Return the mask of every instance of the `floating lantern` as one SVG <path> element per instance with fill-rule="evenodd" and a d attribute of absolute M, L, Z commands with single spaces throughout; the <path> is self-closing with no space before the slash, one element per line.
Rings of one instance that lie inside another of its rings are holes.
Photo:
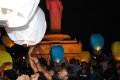
<path fill-rule="evenodd" d="M 120 41 L 116 41 L 112 43 L 112 53 L 115 59 L 120 61 Z"/>
<path fill-rule="evenodd" d="M 5 51 L 0 50 L 0 66 L 4 63 L 9 62 L 13 63 L 11 55 L 7 52 Z M 4 68 L 6 69 L 3 70 L 8 70 L 12 69 L 13 65 L 10 65 Z"/>
<path fill-rule="evenodd" d="M 13 40 L 16 44 L 21 45 L 22 45 L 26 44 L 27 46 L 30 45 L 35 45 L 39 43 L 42 39 L 44 35 L 46 30 L 46 26 L 45 15 L 42 10 L 42 9 L 38 7 L 35 13 L 35 15 L 33 15 L 33 16 L 30 20 L 24 27 L 12 28 L 5 27 L 7 33 L 11 40 Z"/>
<path fill-rule="evenodd" d="M 90 61 L 91 57 L 90 53 L 87 51 L 83 51 L 79 54 L 80 58 L 80 62 L 84 62 L 84 61 L 88 63 Z"/>
<path fill-rule="evenodd" d="M 0 44 L 0 52 L 1 50 L 6 51 L 6 49 L 4 45 Z"/>
<path fill-rule="evenodd" d="M 62 60 L 64 56 L 64 50 L 62 46 L 60 45 L 56 45 L 58 46 L 52 46 L 50 50 L 50 56 L 52 61 L 58 63 L 61 61 L 62 61 Z"/>
<path fill-rule="evenodd" d="M 92 34 L 90 38 L 90 44 L 94 51 L 95 51 L 96 55 L 102 54 L 101 53 L 101 51 L 104 45 L 104 39 L 101 34 Z"/>
<path fill-rule="evenodd" d="M 4 35 L 2 38 L 2 41 L 5 46 L 10 48 L 15 45 L 13 41 L 10 39 L 8 35 Z"/>
<path fill-rule="evenodd" d="M 4 26 L 11 27 L 21 27 L 25 25 L 26 23 L 27 25 L 27 23 L 34 14 L 37 8 L 40 1 L 41 0 L 16 0 L 12 2 L 12 0 L 0 0 L 0 20 L 1 24 L 5 25 L 4 24 L 6 25 Z"/>

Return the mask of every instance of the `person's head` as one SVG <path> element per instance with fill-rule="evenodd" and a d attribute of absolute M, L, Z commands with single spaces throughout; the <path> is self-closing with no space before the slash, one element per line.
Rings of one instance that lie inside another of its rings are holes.
<path fill-rule="evenodd" d="M 82 68 L 85 68 L 86 69 L 88 64 L 86 63 L 88 62 L 83 61 L 81 64 Z"/>
<path fill-rule="evenodd" d="M 90 67 L 90 71 L 94 71 L 95 70 L 95 66 L 91 65 Z"/>
<path fill-rule="evenodd" d="M 62 68 L 58 73 L 60 79 L 63 80 L 67 80 L 68 78 L 68 73 L 66 68 Z"/>
<path fill-rule="evenodd" d="M 45 58 L 41 57 L 42 58 L 38 58 L 38 60 L 41 66 L 46 70 L 48 65 L 47 66 L 47 62 Z"/>
<path fill-rule="evenodd" d="M 119 74 L 120 76 L 120 67 L 118 67 L 117 70 L 117 74 Z"/>
<path fill-rule="evenodd" d="M 50 76 L 53 76 L 55 73 L 56 72 L 52 69 L 51 68 L 48 72 Z"/>
<path fill-rule="evenodd" d="M 5 70 L 4 72 L 4 76 L 9 79 L 14 80 L 16 80 L 18 76 L 18 75 L 13 69 L 11 70 Z"/>
<path fill-rule="evenodd" d="M 34 46 L 32 53 L 35 54 L 41 54 L 42 52 L 42 47 L 41 49 L 40 44 L 39 46 L 38 44 Z"/>

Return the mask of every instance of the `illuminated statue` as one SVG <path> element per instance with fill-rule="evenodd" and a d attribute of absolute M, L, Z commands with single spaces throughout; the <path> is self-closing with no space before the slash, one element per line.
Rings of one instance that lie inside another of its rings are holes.
<path fill-rule="evenodd" d="M 52 32 L 60 32 L 61 28 L 61 22 L 62 14 L 63 6 L 60 0 L 46 0 L 46 5 L 49 12 L 50 18 L 50 27 Z"/>

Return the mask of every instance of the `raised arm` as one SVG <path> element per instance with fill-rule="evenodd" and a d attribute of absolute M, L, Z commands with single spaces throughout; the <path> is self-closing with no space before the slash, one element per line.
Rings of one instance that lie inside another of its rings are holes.
<path fill-rule="evenodd" d="M 38 72 L 38 70 L 35 63 L 34 63 L 32 59 L 34 57 L 31 57 L 31 53 L 32 53 L 34 47 L 30 47 L 29 50 L 28 54 L 29 58 L 29 62 L 32 69 L 33 69 L 34 73 Z"/>

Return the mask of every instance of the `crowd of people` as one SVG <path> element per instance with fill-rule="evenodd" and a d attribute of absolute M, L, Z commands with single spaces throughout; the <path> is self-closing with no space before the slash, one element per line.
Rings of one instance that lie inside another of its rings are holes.
<path fill-rule="evenodd" d="M 95 59 L 90 59 L 92 60 L 88 63 L 84 61 L 82 62 L 81 62 L 78 60 L 74 58 L 73 58 L 69 61 L 66 60 L 66 58 L 62 58 L 64 59 L 58 63 L 56 62 L 51 61 L 49 66 L 47 63 L 48 63 L 46 59 L 42 57 L 41 58 L 33 57 L 31 55 L 34 50 L 34 47 L 31 47 L 29 50 L 28 54 L 29 56 L 29 61 L 32 72 L 33 73 L 28 73 L 26 74 L 22 73 L 18 73 L 17 70 L 11 69 L 13 70 L 4 70 L 4 67 L 9 65 L 11 64 L 7 63 L 3 64 L 0 68 L 0 80 L 120 80 L 120 61 L 113 60 L 109 60 L 109 59 L 103 56 L 103 60 L 99 61 L 99 62 Z M 27 69 L 23 69 L 23 71 L 25 70 Z"/>

